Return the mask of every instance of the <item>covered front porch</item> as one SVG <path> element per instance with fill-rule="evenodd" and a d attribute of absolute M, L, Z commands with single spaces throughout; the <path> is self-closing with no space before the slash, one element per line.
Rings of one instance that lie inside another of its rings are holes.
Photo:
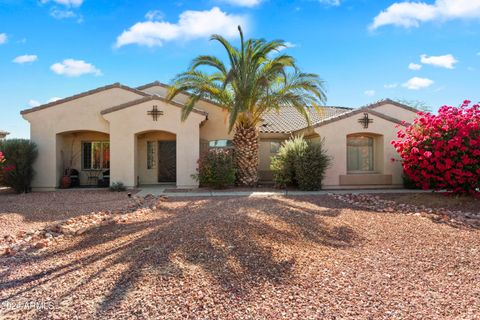
<path fill-rule="evenodd" d="M 109 187 L 110 183 L 110 134 L 103 132 L 82 130 L 80 131 L 74 131 L 64 132 L 57 134 L 56 152 L 57 156 L 56 167 L 56 175 L 57 187 L 63 188 L 88 187 Z M 65 178 L 67 176 L 70 182 L 66 185 Z"/>

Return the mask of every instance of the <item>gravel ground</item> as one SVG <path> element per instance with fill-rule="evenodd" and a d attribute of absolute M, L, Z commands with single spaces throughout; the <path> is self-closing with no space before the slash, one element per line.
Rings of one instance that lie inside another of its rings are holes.
<path fill-rule="evenodd" d="M 418 206 L 425 205 L 431 208 L 443 208 L 451 210 L 459 210 L 467 212 L 480 212 L 480 198 L 476 198 L 469 196 L 456 196 L 444 193 L 416 193 L 412 194 L 375 194 L 383 199 L 396 201 L 398 203 L 402 203 L 416 205 Z"/>
<path fill-rule="evenodd" d="M 148 319 L 283 319 L 480 319 L 480 230 L 457 228 L 417 216 L 352 209 L 330 196 L 310 197 L 248 197 L 195 199 L 191 198 L 173 199 L 161 203 L 155 211 L 121 223 L 107 225 L 74 237 L 64 239 L 56 245 L 28 254 L 0 258 L 0 319 L 125 319 L 129 318 Z"/>
<path fill-rule="evenodd" d="M 109 210 L 113 211 L 122 209 L 130 203 L 126 192 L 115 193 L 108 190 L 60 190 L 53 192 L 39 192 L 24 194 L 16 194 L 3 189 L 0 193 L 0 239 L 9 234 L 16 234 L 21 231 L 25 231 L 42 228 L 49 224 L 80 215 L 103 210 Z"/>

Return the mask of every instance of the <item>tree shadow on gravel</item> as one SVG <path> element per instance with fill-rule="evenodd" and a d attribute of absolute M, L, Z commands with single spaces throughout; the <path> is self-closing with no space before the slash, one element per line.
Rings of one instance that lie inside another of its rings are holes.
<path fill-rule="evenodd" d="M 38 287 L 48 287 L 59 280 L 72 282 L 84 268 L 95 269 L 89 275 L 86 271 L 82 281 L 55 295 L 55 299 L 59 301 L 81 292 L 84 287 L 92 284 L 102 278 L 110 278 L 108 272 L 122 266 L 122 273 L 114 280 L 97 308 L 97 317 L 104 316 L 115 309 L 124 300 L 131 290 L 139 286 L 143 279 L 170 281 L 176 281 L 185 277 L 205 276 L 226 294 L 243 297 L 262 283 L 287 283 L 293 276 L 292 272 L 298 256 L 304 250 L 317 250 L 321 247 L 346 249 L 362 241 L 352 228 L 330 221 L 340 214 L 343 206 L 330 200 L 328 205 L 322 203 L 322 197 L 295 200 L 280 197 L 276 198 L 236 198 L 174 199 L 160 205 L 157 212 L 124 224 L 112 224 L 95 229 L 78 238 L 72 239 L 70 247 L 56 248 L 40 254 L 23 258 L 7 259 L 0 263 L 0 267 L 6 267 L 12 270 L 50 261 L 62 257 L 61 262 L 24 277 L 11 280 L 0 280 L 0 303 L 18 297 Z M 45 316 L 50 311 L 39 311 L 39 315 Z"/>
<path fill-rule="evenodd" d="M 133 202 L 129 199 L 126 192 L 110 192 L 108 189 L 100 190 L 76 189 L 74 190 L 60 190 L 49 192 L 37 192 L 22 194 L 17 194 L 10 191 L 0 191 L 0 217 L 15 214 L 21 215 L 26 222 L 51 222 L 71 218 L 76 216 L 104 210 L 109 210 L 116 211 L 127 206 Z"/>

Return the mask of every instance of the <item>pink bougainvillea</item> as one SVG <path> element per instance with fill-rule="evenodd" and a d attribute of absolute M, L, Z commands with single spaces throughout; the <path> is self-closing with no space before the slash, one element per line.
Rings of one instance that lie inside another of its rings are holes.
<path fill-rule="evenodd" d="M 456 193 L 478 193 L 480 185 L 480 106 L 476 104 L 470 107 L 471 102 L 467 100 L 459 107 L 444 106 L 439 109 L 438 115 L 420 112 L 412 125 L 408 126 L 397 133 L 398 140 L 391 141 L 401 157 L 405 174 L 421 188 L 438 190 L 443 189 Z"/>

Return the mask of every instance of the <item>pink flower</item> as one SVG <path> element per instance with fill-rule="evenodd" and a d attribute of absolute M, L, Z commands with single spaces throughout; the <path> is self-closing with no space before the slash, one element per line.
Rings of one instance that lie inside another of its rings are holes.
<path fill-rule="evenodd" d="M 430 158 L 432 155 L 433 154 L 429 151 L 426 151 L 424 154 L 424 155 L 426 158 Z"/>

